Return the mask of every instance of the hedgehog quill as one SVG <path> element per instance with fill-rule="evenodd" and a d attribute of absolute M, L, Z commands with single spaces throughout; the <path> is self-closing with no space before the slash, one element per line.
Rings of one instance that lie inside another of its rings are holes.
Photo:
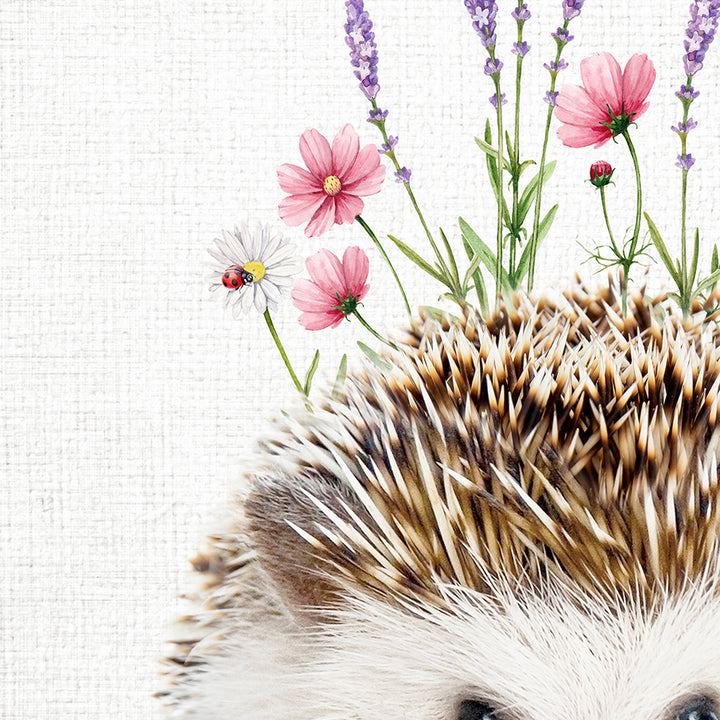
<path fill-rule="evenodd" d="M 170 717 L 192 720 L 553 720 L 560 714 L 575 720 L 717 720 L 720 716 L 720 354 L 720 265 L 716 246 L 708 269 L 701 271 L 700 229 L 688 244 L 688 135 L 699 123 L 688 112 L 699 93 L 691 83 L 706 63 L 720 15 L 720 0 L 693 1 L 684 42 L 683 118 L 672 129 L 682 141 L 677 163 L 682 225 L 679 256 L 674 258 L 647 209 L 633 134 L 641 131 L 656 73 L 649 55 L 636 51 L 623 66 L 608 52 L 581 61 L 582 85 L 555 87 L 585 1 L 557 2 L 556 56 L 544 65 L 550 77 L 544 138 L 537 162 L 520 156 L 522 64 L 533 59 L 523 28 L 533 17 L 529 4 L 464 1 L 485 52 L 492 112 L 477 142 L 494 196 L 485 209 L 497 219 L 495 251 L 460 217 L 456 233 L 432 232 L 413 190 L 411 170 L 399 161 L 400 140 L 387 127 L 390 111 L 379 106 L 379 54 L 372 21 L 363 0 L 347 0 L 345 34 L 354 74 L 383 143 L 361 145 L 360 133 L 347 122 L 330 141 L 318 129 L 305 130 L 298 143 L 304 167 L 286 162 L 278 168 L 281 220 L 312 238 L 357 221 L 372 243 L 372 256 L 356 245 L 322 249 L 305 260 L 310 279 L 294 279 L 301 264 L 289 236 L 262 225 L 253 233 L 246 224 L 216 241 L 211 286 L 238 317 L 254 308 L 262 315 L 301 400 L 262 441 L 243 496 L 232 500 L 225 527 L 212 536 L 194 564 L 199 583 L 164 664 L 166 686 L 158 693 Z M 543 188 L 559 163 L 546 157 L 552 121 L 566 147 L 599 146 L 621 137 L 630 157 L 624 176 L 634 175 L 635 216 L 622 240 L 607 202 L 618 169 L 599 159 L 590 169 L 590 180 L 600 193 L 609 244 L 596 246 L 589 255 L 611 274 L 599 289 L 578 280 L 563 292 L 533 288 L 537 249 L 552 230 L 559 204 L 543 209 Z M 321 363 L 319 348 L 301 380 L 271 316 L 289 295 L 309 333 L 355 321 L 361 358 L 345 355 L 322 389 L 312 386 Z M 423 233 L 424 250 L 373 229 L 368 218 L 389 164 Z M 408 315 L 407 326 L 386 335 L 368 323 L 360 308 L 374 299 L 368 273 L 375 263 L 399 289 Z M 440 304 L 413 310 L 384 240 L 427 275 Z M 630 278 L 634 268 L 654 252 L 667 270 L 672 290 L 651 297 Z M 515 41 L 505 47 L 496 20 L 505 11 L 518 26 Z M 515 83 L 502 84 L 504 64 L 505 50 L 515 57 Z M 517 89 L 512 118 L 503 109 L 511 85 Z"/>

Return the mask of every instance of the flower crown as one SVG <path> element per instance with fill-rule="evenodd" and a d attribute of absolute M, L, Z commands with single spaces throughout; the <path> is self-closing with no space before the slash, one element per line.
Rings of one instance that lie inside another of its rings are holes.
<path fill-rule="evenodd" d="M 697 125 L 689 110 L 699 94 L 692 84 L 718 27 L 720 0 L 692 1 L 684 43 L 684 80 L 676 94 L 683 108 L 682 119 L 671 128 L 679 137 L 681 226 L 679 258 L 673 259 L 658 228 L 644 209 L 640 167 L 632 136 L 634 126 L 648 108 L 647 98 L 657 76 L 652 61 L 644 54 L 634 54 L 623 67 L 606 51 L 580 61 L 581 85 L 566 85 L 556 90 L 559 75 L 568 65 L 561 55 L 573 38 L 568 28 L 580 16 L 585 0 L 562 0 L 562 24 L 551 34 L 556 46 L 556 56 L 542 66 L 549 72 L 544 133 L 539 160 L 522 159 L 520 151 L 520 91 L 525 60 L 531 49 L 523 35 L 524 24 L 532 18 L 526 2 L 506 3 L 517 26 L 517 40 L 513 42 L 515 99 L 513 116 L 507 118 L 504 65 L 498 54 L 497 19 L 499 3 L 491 0 L 463 0 L 473 27 L 487 53 L 484 69 L 494 93 L 488 98 L 493 110 L 477 143 L 485 156 L 488 179 L 495 198 L 496 232 L 494 247 L 487 243 L 460 217 L 459 228 L 465 259 L 461 259 L 443 231 L 432 233 L 412 189 L 411 171 L 398 160 L 398 136 L 389 134 L 388 111 L 378 107 L 378 54 L 372 22 L 362 0 L 347 0 L 345 33 L 355 77 L 370 106 L 367 121 L 379 130 L 383 143 L 361 147 L 357 131 L 350 123 L 342 127 L 331 142 L 315 129 L 304 131 L 298 144 L 304 166 L 283 163 L 277 170 L 278 183 L 287 196 L 279 204 L 279 217 L 290 227 L 305 225 L 305 236 L 320 236 L 335 224 L 357 223 L 366 231 L 401 294 L 411 324 L 412 311 L 399 276 L 381 241 L 364 216 L 364 198 L 380 192 L 387 171 L 382 156 L 393 166 L 395 181 L 402 184 L 426 236 L 430 257 L 387 233 L 387 239 L 444 290 L 442 294 L 466 312 L 472 304 L 486 316 L 502 296 L 522 289 L 533 290 L 537 252 L 557 216 L 558 205 L 543 207 L 543 189 L 557 165 L 547 159 L 548 138 L 554 119 L 560 141 L 569 148 L 600 147 L 612 138 L 625 141 L 635 174 L 636 206 L 634 224 L 621 241 L 613 232 L 605 194 L 615 170 L 602 159 L 590 165 L 589 181 L 598 189 L 609 241 L 588 251 L 601 268 L 617 269 L 622 310 L 626 314 L 631 269 L 654 249 L 677 289 L 669 293 L 687 316 L 694 300 L 706 298 L 720 279 L 720 265 L 715 245 L 708 274 L 699 272 L 700 240 L 699 228 L 689 244 L 687 222 L 688 174 L 695 161 L 688 149 L 688 135 Z M 369 257 L 360 247 L 346 247 L 341 258 L 329 249 L 322 249 L 304 261 L 310 278 L 293 279 L 302 267 L 289 239 L 261 225 L 254 233 L 246 227 L 223 233 L 209 252 L 217 262 L 210 282 L 236 317 L 253 307 L 263 315 L 297 390 L 307 399 L 319 361 L 318 349 L 302 383 L 291 364 L 271 317 L 290 287 L 293 304 L 300 311 L 299 322 L 310 332 L 336 326 L 353 316 L 377 341 L 396 347 L 367 323 L 360 310 L 368 291 Z M 385 362 L 371 347 L 359 341 L 360 348 L 376 363 Z M 343 355 L 337 381 L 343 382 L 347 359 Z"/>

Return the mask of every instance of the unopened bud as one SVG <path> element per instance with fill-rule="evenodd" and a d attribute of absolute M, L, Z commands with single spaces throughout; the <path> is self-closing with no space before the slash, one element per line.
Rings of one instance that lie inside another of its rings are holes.
<path fill-rule="evenodd" d="M 610 164 L 605 161 L 597 161 L 591 165 L 590 172 L 590 181 L 595 187 L 600 188 L 610 183 L 612 175 L 614 171 Z"/>

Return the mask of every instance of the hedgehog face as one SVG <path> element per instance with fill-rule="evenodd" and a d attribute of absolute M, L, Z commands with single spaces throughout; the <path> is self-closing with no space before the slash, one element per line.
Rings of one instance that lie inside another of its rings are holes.
<path fill-rule="evenodd" d="M 345 396 L 294 419 L 263 447 L 265 465 L 252 479 L 251 490 L 228 532 L 214 539 L 211 560 L 200 563 L 209 583 L 199 596 L 204 609 L 186 620 L 197 636 L 180 643 L 178 686 L 171 693 L 186 718 L 261 720 L 717 720 L 720 706 L 720 426 L 720 354 L 717 330 L 672 316 L 657 320 L 657 308 L 636 300 L 634 314 L 621 318 L 607 295 L 587 295 L 577 288 L 562 301 L 533 304 L 522 298 L 486 322 L 472 317 L 453 327 L 428 323 L 409 336 L 390 373 L 371 367 L 348 380 Z"/>

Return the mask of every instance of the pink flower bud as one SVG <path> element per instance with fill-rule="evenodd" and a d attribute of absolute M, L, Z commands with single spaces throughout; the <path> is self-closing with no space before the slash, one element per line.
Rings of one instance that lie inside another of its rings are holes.
<path fill-rule="evenodd" d="M 600 160 L 592 164 L 590 170 L 590 181 L 595 187 L 599 188 L 609 184 L 614 170 L 608 162 Z"/>

